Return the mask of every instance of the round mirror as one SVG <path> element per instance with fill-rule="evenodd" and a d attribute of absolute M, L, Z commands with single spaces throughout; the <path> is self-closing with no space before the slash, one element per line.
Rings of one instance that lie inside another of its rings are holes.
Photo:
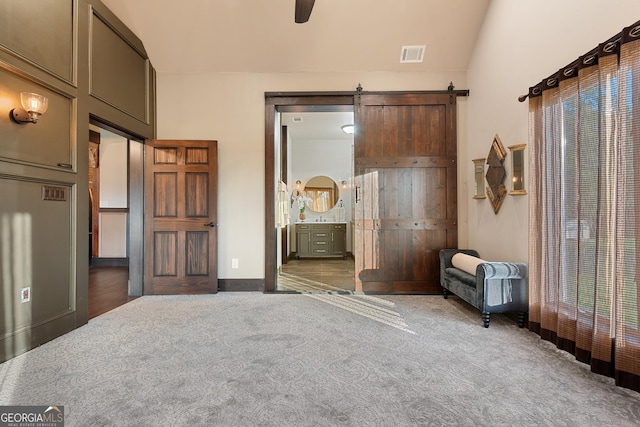
<path fill-rule="evenodd" d="M 306 184 L 303 191 L 303 195 L 308 198 L 306 205 L 308 209 L 318 213 L 323 213 L 332 209 L 338 202 L 340 195 L 340 191 L 336 182 L 332 179 L 326 176 L 317 176 L 310 179 Z"/>

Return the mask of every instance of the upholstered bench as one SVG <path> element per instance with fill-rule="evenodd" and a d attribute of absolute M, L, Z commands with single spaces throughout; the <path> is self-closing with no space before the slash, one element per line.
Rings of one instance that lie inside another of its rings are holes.
<path fill-rule="evenodd" d="M 445 300 L 451 292 L 481 311 L 484 328 L 489 327 L 491 313 L 500 313 L 513 312 L 518 313 L 518 325 L 522 328 L 525 322 L 528 306 L 527 263 L 489 262 L 480 258 L 477 251 L 469 249 L 444 249 L 439 251 L 440 263 L 440 280 Z"/>

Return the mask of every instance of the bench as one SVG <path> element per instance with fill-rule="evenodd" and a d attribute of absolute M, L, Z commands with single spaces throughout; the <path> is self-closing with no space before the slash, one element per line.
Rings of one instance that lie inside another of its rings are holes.
<path fill-rule="evenodd" d="M 518 314 L 518 324 L 520 328 L 524 327 L 528 306 L 527 263 L 499 262 L 489 262 L 481 259 L 477 251 L 470 249 L 443 249 L 439 251 L 440 265 L 440 280 L 445 299 L 452 293 L 481 311 L 484 328 L 489 328 L 491 313 L 501 313 L 514 312 Z"/>

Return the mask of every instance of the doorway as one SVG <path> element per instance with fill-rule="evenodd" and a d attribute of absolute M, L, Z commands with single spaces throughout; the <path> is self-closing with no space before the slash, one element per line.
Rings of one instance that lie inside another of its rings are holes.
<path fill-rule="evenodd" d="M 103 124 L 92 119 L 90 123 L 89 162 L 89 198 L 90 202 L 89 223 L 89 275 L 88 306 L 90 319 L 128 302 L 142 294 L 142 167 L 143 141 L 122 131 Z"/>
<path fill-rule="evenodd" d="M 289 220 L 280 225 L 282 232 L 278 249 L 281 253 L 282 265 L 278 265 L 277 291 L 317 292 L 354 292 L 355 280 L 353 249 L 353 170 L 353 134 L 348 128 L 354 121 L 353 111 L 339 106 L 339 111 L 311 111 L 279 112 L 282 133 L 279 159 L 280 185 L 286 183 L 286 207 Z"/>
<path fill-rule="evenodd" d="M 279 93 L 275 94 L 265 93 L 265 100 L 266 125 L 265 136 L 265 200 L 273 202 L 266 205 L 265 226 L 265 292 L 274 292 L 279 291 L 277 286 L 279 273 L 283 264 L 279 264 L 279 260 L 283 260 L 282 253 L 283 241 L 290 241 L 292 228 L 288 225 L 283 225 L 276 212 L 282 211 L 283 206 L 288 206 L 288 210 L 292 209 L 290 196 L 292 191 L 297 184 L 296 179 L 287 172 L 288 150 L 283 150 L 281 113 L 341 112 L 353 112 L 353 92 L 322 94 L 298 94 L 290 97 Z M 284 142 L 285 148 L 288 143 L 285 136 Z M 287 230 L 285 234 L 282 229 Z"/>

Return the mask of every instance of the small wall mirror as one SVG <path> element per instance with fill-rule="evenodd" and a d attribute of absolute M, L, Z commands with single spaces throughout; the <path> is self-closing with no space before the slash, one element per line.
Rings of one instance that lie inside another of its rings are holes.
<path fill-rule="evenodd" d="M 507 154 L 497 133 L 493 140 L 491 148 L 487 157 L 486 163 L 489 167 L 485 176 L 487 184 L 486 190 L 488 198 L 491 204 L 495 214 L 497 214 L 507 194 L 507 189 L 504 183 L 506 175 L 506 170 L 504 167 L 504 160 Z"/>
<path fill-rule="evenodd" d="M 512 191 L 508 194 L 513 195 L 526 195 L 527 193 L 525 186 L 525 162 L 524 151 L 527 144 L 517 145 L 508 147 L 512 153 Z"/>
<path fill-rule="evenodd" d="M 308 209 L 318 213 L 323 213 L 332 209 L 338 202 L 340 195 L 340 191 L 336 182 L 332 179 L 326 176 L 315 176 L 308 181 L 305 186 L 302 194 L 310 199 L 306 203 Z"/>
<path fill-rule="evenodd" d="M 475 193 L 473 197 L 475 199 L 486 199 L 484 181 L 485 168 L 484 166 L 486 158 L 480 158 L 472 160 L 474 164 Z"/>

